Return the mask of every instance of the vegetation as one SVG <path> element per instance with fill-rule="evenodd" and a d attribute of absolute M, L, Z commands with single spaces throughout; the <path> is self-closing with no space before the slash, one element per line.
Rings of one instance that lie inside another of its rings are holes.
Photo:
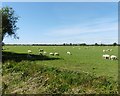
<path fill-rule="evenodd" d="M 1 32 L 3 33 L 1 33 L 0 34 L 3 34 L 2 35 L 2 42 L 3 40 L 6 35 L 13 36 L 15 37 L 13 38 L 18 38 L 16 34 L 16 30 L 18 30 L 18 26 L 17 28 L 16 24 L 19 18 L 20 17 L 16 16 L 15 11 L 14 12 L 13 8 L 9 7 L 2 7 L 4 8 L 0 9 L 0 13 L 2 14 L 2 18 L 1 22 L 2 20 L 1 24 L 2 22 L 2 27 L 1 27 L 0 26 L 0 30 L 2 31 L 0 31 Z M 1 29 L 1 28 L 3 29 L 1 30 Z"/>
<path fill-rule="evenodd" d="M 67 94 L 78 94 L 76 93 L 85 94 L 91 94 L 100 93 L 104 94 L 106 93 L 113 94 L 117 94 L 117 82 L 113 81 L 111 78 L 107 78 L 103 76 L 96 77 L 89 74 L 88 73 L 71 71 L 64 69 L 60 69 L 53 67 L 49 67 L 44 65 L 37 64 L 33 62 L 25 61 L 18 63 L 11 61 L 10 62 L 6 62 L 3 66 L 3 77 L 4 93 L 6 94 L 10 93 L 25 94 L 36 94 L 45 93 L 43 94 L 49 93 L 54 94 L 52 93 Z"/>
<path fill-rule="evenodd" d="M 49 93 L 68 94 L 99 94 L 97 93 L 106 94 L 117 94 L 118 92 L 117 88 L 118 86 L 117 79 L 118 69 L 118 61 L 116 60 L 106 60 L 102 58 L 102 54 L 103 54 L 102 50 L 110 48 L 114 50 L 108 54 L 113 54 L 117 55 L 118 51 L 118 47 L 116 46 L 88 46 L 74 46 L 74 48 L 70 46 L 3 46 L 3 61 L 4 59 L 3 68 L 3 93 L 7 94 L 11 93 L 22 94 L 38 94 L 42 93 L 44 94 Z M 42 56 L 38 55 L 38 50 L 39 48 L 44 49 L 47 53 L 48 54 Z M 27 52 L 28 48 L 32 50 L 32 58 L 27 58 Z M 50 56 L 48 53 L 50 52 L 57 52 L 61 55 L 59 56 Z M 67 55 L 65 51 L 69 51 L 73 54 L 71 55 Z"/>

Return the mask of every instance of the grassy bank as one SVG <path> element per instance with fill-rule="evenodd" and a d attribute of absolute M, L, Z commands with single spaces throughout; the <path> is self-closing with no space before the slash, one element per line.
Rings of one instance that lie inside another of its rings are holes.
<path fill-rule="evenodd" d="M 49 67 L 44 65 L 35 64 L 34 62 L 28 61 L 22 61 L 18 63 L 17 63 L 13 61 L 9 61 L 3 64 L 3 84 L 4 90 L 3 88 L 3 93 L 8 94 L 14 93 L 23 94 L 37 94 L 44 93 L 44 94 L 48 93 L 71 94 L 75 93 L 76 94 L 92 94 L 96 93 L 109 94 L 113 94 L 117 93 L 117 82 L 112 80 L 111 78 L 102 76 L 97 77 L 92 74 L 81 72 L 71 71 L 64 69 L 60 69 L 53 67 Z"/>

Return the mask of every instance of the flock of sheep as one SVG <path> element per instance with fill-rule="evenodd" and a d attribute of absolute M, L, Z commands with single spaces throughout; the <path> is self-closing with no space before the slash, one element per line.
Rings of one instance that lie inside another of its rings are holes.
<path fill-rule="evenodd" d="M 113 55 L 105 54 L 101 56 L 105 59 L 113 60 L 117 60 L 118 59 L 116 55 Z M 112 49 L 107 49 L 105 50 L 104 48 L 103 53 L 106 53 L 112 51 Z"/>
<path fill-rule="evenodd" d="M 42 49 L 39 49 L 39 55 L 46 55 L 48 53 Z M 59 53 L 58 52 L 52 53 L 54 52 L 50 52 L 49 55 L 54 56 L 59 56 Z M 32 51 L 29 49 L 28 50 L 28 57 L 32 57 L 31 56 Z M 69 55 L 72 55 L 71 52 L 67 51 L 66 53 Z"/>
<path fill-rule="evenodd" d="M 102 58 L 112 60 L 117 60 L 118 59 L 116 55 L 103 54 L 102 57 Z M 42 49 L 39 49 L 39 55 L 46 55 L 48 53 Z M 57 52 L 52 53 L 54 52 L 50 52 L 49 55 L 52 56 L 59 56 L 59 53 Z M 105 50 L 104 48 L 103 53 L 107 53 L 113 51 L 112 49 L 107 49 Z M 31 56 L 30 54 L 33 52 L 29 49 L 28 50 L 28 57 L 32 57 Z M 71 55 L 72 55 L 70 51 L 67 51 L 66 54 Z M 88 49 L 88 47 L 84 48 L 87 49 Z M 73 48 L 74 48 L 74 47 L 73 46 Z M 80 48 L 79 47 L 79 49 L 80 49 Z"/>

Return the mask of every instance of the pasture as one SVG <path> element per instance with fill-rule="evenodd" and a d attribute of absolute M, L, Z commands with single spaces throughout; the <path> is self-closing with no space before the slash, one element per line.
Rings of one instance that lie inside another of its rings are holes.
<path fill-rule="evenodd" d="M 47 52 L 45 55 L 46 56 L 51 58 L 55 58 L 57 59 L 45 60 L 41 60 L 37 59 L 30 62 L 34 63 L 34 66 L 37 66 L 38 64 L 38 69 L 40 65 L 42 66 L 46 66 L 50 68 L 56 68 L 62 70 L 66 70 L 74 72 L 80 72 L 91 74 L 97 77 L 102 76 L 108 77 L 112 79 L 113 81 L 117 81 L 118 73 L 118 60 L 109 60 L 102 58 L 102 55 L 105 54 L 114 55 L 118 56 L 118 47 L 116 46 L 4 46 L 3 49 L 4 49 L 3 52 L 11 52 L 19 54 L 28 54 L 28 50 L 29 48 L 32 52 L 31 54 L 39 56 L 39 48 L 42 49 Z M 48 53 L 52 52 L 54 53 L 57 52 L 59 53 L 59 56 L 52 56 Z M 28 60 L 35 57 L 33 56 L 27 60 L 24 60 L 24 59 L 18 62 L 23 62 L 28 63 L 26 62 L 30 61 Z M 112 49 L 112 51 L 104 53 L 103 52 L 104 49 Z M 66 52 L 68 51 L 71 52 L 72 55 L 68 55 Z M 8 60 L 10 61 L 5 61 L 8 62 L 14 62 L 14 60 Z M 19 59 L 17 56 L 15 59 Z M 40 58 L 42 57 L 38 57 L 36 58 Z M 31 66 L 31 65 L 32 64 L 28 65 Z M 32 68 L 31 69 L 32 71 Z"/>
<path fill-rule="evenodd" d="M 47 53 L 46 55 L 52 57 L 48 54 L 51 52 L 57 52 L 60 54 L 59 58 L 61 59 L 57 60 L 52 60 L 48 61 L 46 60 L 42 61 L 42 62 L 38 60 L 35 61 L 36 63 L 55 67 L 62 68 L 70 70 L 79 71 L 89 72 L 91 73 L 95 72 L 97 76 L 98 75 L 104 75 L 114 77 L 114 79 L 117 79 L 118 69 L 118 61 L 116 60 L 106 60 L 101 57 L 103 56 L 101 55 L 106 54 L 101 51 L 104 49 L 113 49 L 113 51 L 111 52 L 106 52 L 111 55 L 113 54 L 117 56 L 118 56 L 118 47 L 113 47 L 115 46 L 110 47 L 106 46 L 98 47 L 100 46 L 93 47 L 95 46 L 91 46 L 87 48 L 85 47 L 87 46 L 78 47 L 80 46 L 74 46 L 76 47 L 70 46 L 6 46 L 3 48 L 7 50 L 4 51 L 19 53 L 26 53 L 27 55 L 27 51 L 29 48 L 32 52 L 32 54 L 40 55 L 39 54 L 39 50 L 38 48 L 44 49 Z M 71 55 L 67 55 L 66 52 L 69 51 L 73 54 Z M 54 57 L 59 57 L 57 56 L 51 56 Z"/>

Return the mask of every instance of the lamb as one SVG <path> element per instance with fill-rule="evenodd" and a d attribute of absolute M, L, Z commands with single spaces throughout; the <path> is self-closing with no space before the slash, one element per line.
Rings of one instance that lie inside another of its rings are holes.
<path fill-rule="evenodd" d="M 32 52 L 29 48 L 28 51 L 29 54 L 32 53 Z"/>
<path fill-rule="evenodd" d="M 39 52 L 39 55 L 42 55 L 42 52 Z"/>
<path fill-rule="evenodd" d="M 72 55 L 71 52 L 68 51 L 67 53 L 68 55 Z"/>
<path fill-rule="evenodd" d="M 44 56 L 47 52 L 45 51 L 43 52 Z"/>
<path fill-rule="evenodd" d="M 106 50 L 103 50 L 103 52 L 106 52 Z"/>
<path fill-rule="evenodd" d="M 112 49 L 109 50 L 112 51 Z"/>
<path fill-rule="evenodd" d="M 110 59 L 110 55 L 106 54 L 102 56 L 104 59 Z"/>
<path fill-rule="evenodd" d="M 54 56 L 54 53 L 50 52 L 52 53 L 48 53 L 53 56 Z"/>
<path fill-rule="evenodd" d="M 55 52 L 54 55 L 59 56 L 59 53 Z"/>
<path fill-rule="evenodd" d="M 110 58 L 112 60 L 117 60 L 117 56 L 113 55 L 111 55 Z"/>
<path fill-rule="evenodd" d="M 111 50 L 109 49 L 105 50 L 109 52 Z"/>

